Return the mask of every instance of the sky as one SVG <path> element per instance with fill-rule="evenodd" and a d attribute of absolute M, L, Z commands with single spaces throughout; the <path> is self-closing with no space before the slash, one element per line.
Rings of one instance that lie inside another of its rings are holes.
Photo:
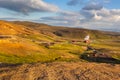
<path fill-rule="evenodd" d="M 77 27 L 78 28 L 96 29 L 101 30 L 115 31 L 120 32 L 120 0 L 0 0 L 0 20 L 17 21 L 32 21 L 34 22 L 43 23 L 56 26 Z"/>

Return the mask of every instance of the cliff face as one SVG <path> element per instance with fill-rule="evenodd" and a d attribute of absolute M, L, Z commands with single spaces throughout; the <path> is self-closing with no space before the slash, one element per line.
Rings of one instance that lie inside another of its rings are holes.
<path fill-rule="evenodd" d="M 120 80 L 120 65 L 116 64 L 116 65 L 111 64 L 99 63 L 101 64 L 93 63 L 77 62 L 55 62 L 53 63 L 45 63 L 41 64 L 41 63 L 32 64 L 16 65 L 0 65 L 0 80 Z"/>

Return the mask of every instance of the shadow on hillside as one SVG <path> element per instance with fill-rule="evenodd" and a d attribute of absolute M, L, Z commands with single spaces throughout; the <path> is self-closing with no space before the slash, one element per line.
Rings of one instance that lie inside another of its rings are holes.
<path fill-rule="evenodd" d="M 20 65 L 22 64 L 12 64 L 4 63 L 0 63 L 0 68 L 5 67 L 15 67 Z"/>
<path fill-rule="evenodd" d="M 104 63 L 116 64 L 120 64 L 120 60 L 119 60 L 112 58 L 99 57 L 88 57 L 84 55 L 80 56 L 80 58 L 88 61 L 91 62 Z"/>

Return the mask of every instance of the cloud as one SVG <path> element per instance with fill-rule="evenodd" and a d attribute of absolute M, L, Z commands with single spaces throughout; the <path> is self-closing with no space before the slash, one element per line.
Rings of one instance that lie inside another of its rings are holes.
<path fill-rule="evenodd" d="M 75 11 L 77 12 L 73 11 L 75 12 L 71 11 L 60 11 L 59 14 L 63 16 L 79 16 L 80 15 L 79 12 Z"/>
<path fill-rule="evenodd" d="M 99 10 L 85 10 L 83 9 L 79 11 L 81 12 L 79 12 L 63 11 L 59 13 L 58 14 L 57 16 L 53 16 L 43 17 L 39 20 L 39 22 L 43 22 L 51 25 L 63 26 L 74 27 L 79 27 L 93 29 L 100 29 L 109 30 L 111 28 L 113 30 L 119 29 L 117 30 L 120 31 L 120 22 L 119 24 L 120 20 L 120 9 L 109 9 L 103 8 Z"/>
<path fill-rule="evenodd" d="M 57 16 L 53 16 L 43 17 L 39 20 L 38 21 L 42 22 L 53 25 L 62 26 L 67 26 L 72 27 L 73 25 L 76 26 L 77 26 L 77 25 L 79 21 L 80 16 L 79 12 L 65 11 L 61 11 L 60 14 L 59 12 Z M 78 18 L 78 16 L 79 16 L 79 17 Z"/>
<path fill-rule="evenodd" d="M 0 7 L 3 8 L 8 9 L 13 11 L 18 12 L 25 14 L 27 14 L 31 12 L 57 12 L 59 9 L 57 6 L 47 3 L 42 0 L 0 0 Z"/>
<path fill-rule="evenodd" d="M 99 20 L 112 22 L 120 21 L 120 9 L 109 9 L 111 10 L 104 8 L 98 11 L 95 11 L 93 12 L 94 16 L 92 17 L 95 17 L 95 15 L 101 17 L 101 19 Z M 91 10 L 91 12 L 92 12 L 92 11 Z"/>
<path fill-rule="evenodd" d="M 22 18 L 18 18 L 8 17 L 2 17 L 4 18 L 0 18 L 0 20 L 13 21 L 31 21 L 31 19 L 25 19 L 23 20 Z"/>
<path fill-rule="evenodd" d="M 88 28 L 95 29 L 99 29 L 110 30 L 108 29 L 114 30 L 118 29 L 119 32 L 120 30 L 120 26 L 119 28 L 120 24 L 119 21 L 120 23 L 120 9 L 109 9 L 103 8 L 99 10 L 84 10 L 84 9 L 80 11 L 80 14 L 83 15 L 84 18 L 80 20 L 80 21 L 79 25 L 80 23 L 83 27 Z"/>
<path fill-rule="evenodd" d="M 78 3 L 82 3 L 84 1 L 82 0 L 72 0 L 67 3 L 67 4 L 71 6 L 77 5 Z"/>
<path fill-rule="evenodd" d="M 4 18 L 0 18 L 0 20 L 4 20 L 11 21 L 20 20 L 22 19 L 15 18 L 8 17 Z"/>
<path fill-rule="evenodd" d="M 91 3 L 90 3 L 84 7 L 82 8 L 85 10 L 101 10 L 103 7 L 103 5 L 99 3 L 93 2 Z"/>
<path fill-rule="evenodd" d="M 80 27 L 94 29 L 104 29 L 108 30 L 110 28 L 116 30 L 117 28 L 119 32 L 120 30 L 120 9 L 109 9 L 105 8 L 103 3 L 107 2 L 108 4 L 109 0 L 100 0 L 97 2 L 98 0 L 71 0 L 68 5 L 74 5 L 81 4 L 83 3 L 84 5 L 83 8 L 82 7 L 80 11 L 73 12 L 75 11 L 69 11 L 59 10 L 59 8 L 57 6 L 50 4 L 47 3 L 42 0 L 0 0 L 0 7 L 8 9 L 13 11 L 18 12 L 25 14 L 28 14 L 34 12 L 56 12 L 56 14 L 51 16 L 47 15 L 46 17 L 40 17 L 42 18 L 35 20 L 31 20 L 37 22 L 46 23 L 52 25 L 62 26 L 75 27 Z M 21 20 L 21 19 L 5 18 L 8 20 Z M 85 5 L 84 3 L 88 3 L 86 4 Z M 103 2 L 100 2 L 101 1 Z"/>
<path fill-rule="evenodd" d="M 108 3 L 112 0 L 103 0 L 104 3 Z"/>
<path fill-rule="evenodd" d="M 85 5 L 86 7 L 86 4 L 95 3 L 99 3 L 103 5 L 103 4 L 107 4 L 111 1 L 109 0 L 69 0 L 67 4 L 67 5 L 72 6 L 81 5 Z"/>

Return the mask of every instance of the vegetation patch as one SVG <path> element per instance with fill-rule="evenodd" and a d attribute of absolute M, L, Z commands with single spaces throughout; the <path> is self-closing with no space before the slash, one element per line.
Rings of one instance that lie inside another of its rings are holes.
<path fill-rule="evenodd" d="M 44 54 L 41 54 L 37 53 L 32 55 L 22 56 L 13 55 L 9 55 L 2 53 L 0 53 L 0 62 L 5 63 L 27 63 L 40 62 L 49 62 L 53 61 L 57 58 L 60 56 L 56 54 L 51 53 L 53 54 L 46 54 L 48 55 Z"/>

